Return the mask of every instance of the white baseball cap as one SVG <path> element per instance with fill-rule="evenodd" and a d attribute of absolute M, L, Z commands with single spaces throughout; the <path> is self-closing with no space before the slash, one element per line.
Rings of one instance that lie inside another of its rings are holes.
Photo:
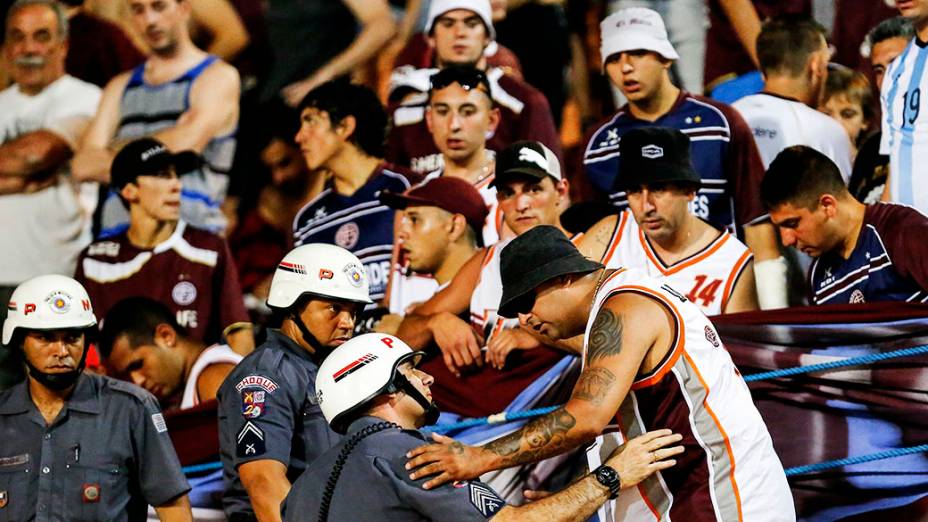
<path fill-rule="evenodd" d="M 432 0 L 429 6 L 428 17 L 425 29 L 425 34 L 431 34 L 434 22 L 437 18 L 446 13 L 455 10 L 460 9 L 472 11 L 480 17 L 487 28 L 489 33 L 490 39 L 494 40 L 496 36 L 495 29 L 492 23 L 492 8 L 489 0 Z"/>
<path fill-rule="evenodd" d="M 620 10 L 605 18 L 600 24 L 601 32 L 601 59 L 604 66 L 609 57 L 617 53 L 634 50 L 647 50 L 652 51 L 670 60 L 678 60 L 679 56 L 670 42 L 663 20 L 657 12 L 650 9 L 638 7 L 633 7 Z"/>

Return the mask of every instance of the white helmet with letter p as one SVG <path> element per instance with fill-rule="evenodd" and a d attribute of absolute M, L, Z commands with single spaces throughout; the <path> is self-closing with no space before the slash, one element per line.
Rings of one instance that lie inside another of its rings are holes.
<path fill-rule="evenodd" d="M 415 367 L 425 353 L 414 351 L 404 342 L 398 338 L 387 334 L 369 333 L 351 339 L 334 350 L 320 366 L 315 382 L 317 399 L 324 416 L 335 432 L 344 433 L 350 420 L 357 414 L 373 399 L 382 394 L 402 391 L 408 394 L 425 409 L 426 424 L 434 423 L 437 418 L 438 410 L 399 370 L 400 365 L 409 360 Z"/>
<path fill-rule="evenodd" d="M 361 261 L 352 253 L 340 247 L 329 244 L 314 243 L 300 246 L 290 251 L 280 262 L 273 276 L 267 301 L 268 307 L 286 309 L 292 306 L 305 294 L 325 298 L 336 299 L 365 304 L 371 304 L 368 279 Z"/>

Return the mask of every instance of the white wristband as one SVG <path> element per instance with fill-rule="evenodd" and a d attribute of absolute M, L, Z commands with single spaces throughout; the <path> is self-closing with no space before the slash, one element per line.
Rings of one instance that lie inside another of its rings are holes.
<path fill-rule="evenodd" d="M 788 268 L 786 260 L 782 256 L 775 259 L 758 262 L 754 265 L 755 276 L 759 305 L 764 310 L 788 307 L 787 272 Z"/>

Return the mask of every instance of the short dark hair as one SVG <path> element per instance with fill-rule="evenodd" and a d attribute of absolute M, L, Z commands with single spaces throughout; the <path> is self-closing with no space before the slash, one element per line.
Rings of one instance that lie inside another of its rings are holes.
<path fill-rule="evenodd" d="M 786 203 L 796 206 L 810 209 L 815 208 L 821 195 L 827 193 L 840 197 L 849 192 L 839 170 L 833 161 L 823 154 L 807 146 L 798 145 L 786 148 L 778 154 L 770 165 L 765 174 L 760 187 L 761 199 L 769 211 Z"/>
<path fill-rule="evenodd" d="M 348 140 L 367 154 L 377 158 L 384 158 L 388 119 L 387 113 L 374 92 L 369 88 L 351 83 L 343 79 L 328 82 L 317 87 L 308 93 L 299 104 L 298 109 L 300 113 L 307 108 L 313 108 L 327 113 L 332 125 L 337 125 L 349 116 L 353 116 L 356 122 L 354 131 Z"/>
<path fill-rule="evenodd" d="M 865 42 L 868 46 L 868 50 L 867 54 L 869 55 L 872 48 L 876 44 L 889 39 L 900 37 L 908 40 L 913 38 L 915 34 L 915 30 L 913 25 L 911 19 L 902 16 L 898 16 L 884 20 L 872 28 L 866 36 Z"/>
<path fill-rule="evenodd" d="M 140 345 L 151 344 L 154 340 L 155 330 L 159 324 L 166 324 L 174 329 L 180 335 L 186 335 L 185 331 L 177 322 L 175 316 L 165 304 L 147 297 L 137 296 L 124 299 L 115 304 L 107 313 L 104 319 L 99 338 L 98 348 L 103 358 L 109 358 L 112 352 L 113 346 L 120 337 L 127 335 L 130 347 L 134 349 Z"/>
<path fill-rule="evenodd" d="M 780 15 L 764 22 L 756 43 L 757 53 L 761 70 L 766 76 L 774 73 L 787 74 L 791 76 L 797 76 L 801 74 L 813 53 L 820 50 L 822 40 L 827 34 L 823 26 L 808 16 L 794 15 Z"/>

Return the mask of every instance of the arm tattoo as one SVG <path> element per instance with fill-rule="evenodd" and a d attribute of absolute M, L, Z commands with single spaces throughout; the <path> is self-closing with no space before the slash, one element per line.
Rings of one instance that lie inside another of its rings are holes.
<path fill-rule="evenodd" d="M 621 316 L 616 316 L 612 311 L 607 308 L 602 308 L 596 317 L 591 328 L 587 351 L 587 364 L 590 364 L 600 359 L 619 354 L 622 346 L 623 321 Z"/>
<path fill-rule="evenodd" d="M 576 436 L 571 437 L 569 432 L 576 424 L 576 419 L 563 407 L 551 413 L 534 420 L 518 431 L 489 443 L 483 448 L 501 457 L 503 467 L 507 467 L 534 462 L 556 455 L 576 446 L 583 441 L 575 440 Z"/>
<path fill-rule="evenodd" d="M 586 401 L 598 406 L 602 404 L 610 387 L 612 386 L 616 379 L 615 375 L 606 368 L 598 367 L 593 368 L 587 367 L 581 374 L 575 386 L 573 394 L 574 399 Z"/>

